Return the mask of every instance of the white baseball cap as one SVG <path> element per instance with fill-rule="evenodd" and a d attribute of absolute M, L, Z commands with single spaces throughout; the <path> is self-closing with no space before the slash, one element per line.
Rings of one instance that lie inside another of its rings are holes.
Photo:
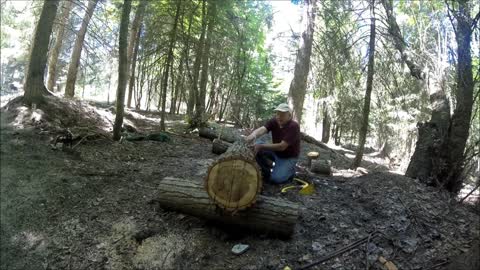
<path fill-rule="evenodd" d="M 287 112 L 291 112 L 291 110 L 288 104 L 284 103 L 280 104 L 274 109 L 274 111 Z"/>

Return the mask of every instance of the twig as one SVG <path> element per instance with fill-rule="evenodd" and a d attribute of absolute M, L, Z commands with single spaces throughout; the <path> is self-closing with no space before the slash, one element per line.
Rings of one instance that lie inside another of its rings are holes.
<path fill-rule="evenodd" d="M 479 182 L 474 189 L 473 189 L 463 198 L 458 202 L 461 203 L 466 199 L 474 192 L 480 187 L 480 182 Z"/>
<path fill-rule="evenodd" d="M 434 269 L 438 267 L 446 264 L 450 262 L 447 258 L 446 260 L 440 263 L 434 265 L 426 269 L 427 270 L 429 270 Z"/>
<path fill-rule="evenodd" d="M 72 147 L 72 151 L 74 149 L 82 142 L 88 137 L 91 135 L 87 135 L 85 136 L 76 144 Z"/>
<path fill-rule="evenodd" d="M 299 268 L 299 270 L 303 270 L 317 265 L 321 263 L 331 259 L 348 251 L 368 241 L 375 235 L 381 233 L 378 231 L 376 231 L 365 237 L 347 246 L 341 248 L 321 258 L 317 261 L 313 262 L 309 264 Z"/>
<path fill-rule="evenodd" d="M 372 234 L 371 233 L 368 237 L 366 245 L 366 270 L 370 269 L 369 268 L 368 254 L 369 252 L 369 245 Z"/>

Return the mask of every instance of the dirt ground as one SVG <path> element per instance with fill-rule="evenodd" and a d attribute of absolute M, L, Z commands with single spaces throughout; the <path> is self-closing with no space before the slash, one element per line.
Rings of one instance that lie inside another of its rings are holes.
<path fill-rule="evenodd" d="M 48 103 L 32 110 L 22 105 L 21 99 L 15 99 L 1 109 L 1 269 L 289 269 L 297 269 L 319 260 L 339 249 L 346 248 L 345 252 L 310 268 L 313 269 L 388 269 L 379 260 L 380 256 L 401 269 L 447 269 L 450 258 L 467 253 L 475 245 L 480 233 L 479 209 L 460 204 L 446 193 L 423 185 L 412 179 L 389 172 L 389 168 L 379 159 L 372 157 L 362 164 L 369 174 L 348 170 L 349 158 L 306 143 L 302 144 L 302 157 L 299 163 L 300 168 L 306 164 L 305 152 L 312 150 L 330 153 L 334 172 L 332 176 L 309 176 L 309 180 L 315 184 L 315 194 L 307 196 L 292 192 L 280 194 L 281 186 L 265 185 L 263 194 L 282 198 L 304 206 L 291 239 L 280 239 L 231 227 L 227 228 L 181 213 L 165 211 L 156 202 L 156 187 L 164 177 L 171 176 L 201 182 L 208 166 L 216 157 L 211 151 L 211 142 L 194 133 L 184 134 L 185 126 L 181 116 L 170 116 L 167 122 L 169 141 L 163 142 L 149 140 L 113 142 L 109 138 L 113 116 L 108 105 L 82 103 L 49 97 Z M 160 114 L 133 111 L 126 114 L 127 123 L 143 133 L 158 132 Z M 50 143 L 65 128 L 70 128 L 75 137 L 73 149 L 58 145 L 55 150 Z M 232 255 L 231 248 L 240 243 L 249 245 L 249 249 L 241 255 Z M 363 238 L 369 239 L 362 244 L 350 249 L 348 245 Z M 479 256 L 473 256 L 478 263 Z"/>

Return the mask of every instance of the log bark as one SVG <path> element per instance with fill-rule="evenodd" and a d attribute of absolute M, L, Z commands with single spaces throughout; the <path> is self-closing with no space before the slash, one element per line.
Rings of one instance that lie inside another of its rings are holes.
<path fill-rule="evenodd" d="M 239 135 L 236 135 L 226 129 L 219 131 L 215 129 L 206 127 L 201 127 L 203 128 L 199 128 L 199 136 L 202 137 L 207 138 L 211 140 L 218 139 L 220 139 L 227 142 L 232 143 L 241 139 Z"/>
<path fill-rule="evenodd" d="M 311 166 L 310 169 L 312 172 L 322 174 L 329 175 L 331 174 L 331 170 L 330 161 L 321 159 L 322 160 L 312 160 Z"/>
<path fill-rule="evenodd" d="M 225 153 L 232 144 L 218 139 L 214 139 L 212 145 L 212 153 L 220 155 L 221 154 Z"/>
<path fill-rule="evenodd" d="M 238 226 L 259 232 L 286 237 L 291 237 L 301 209 L 299 205 L 282 199 L 259 196 L 255 207 L 250 208 L 246 211 L 238 212 L 234 215 L 219 210 L 215 203 L 209 198 L 202 185 L 191 180 L 166 177 L 161 182 L 158 187 L 158 202 L 162 208 L 177 211 L 220 223 Z"/>

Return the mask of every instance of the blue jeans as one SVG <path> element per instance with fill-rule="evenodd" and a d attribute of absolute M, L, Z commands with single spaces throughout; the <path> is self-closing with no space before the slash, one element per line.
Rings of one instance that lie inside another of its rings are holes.
<path fill-rule="evenodd" d="M 297 162 L 298 158 L 281 158 L 273 151 L 265 150 L 257 152 L 256 159 L 257 162 L 261 168 L 262 174 L 263 179 L 267 182 L 271 182 L 276 184 L 280 184 L 286 182 L 290 180 L 294 177 L 295 173 L 295 166 Z M 275 166 L 269 166 L 273 160 Z"/>

